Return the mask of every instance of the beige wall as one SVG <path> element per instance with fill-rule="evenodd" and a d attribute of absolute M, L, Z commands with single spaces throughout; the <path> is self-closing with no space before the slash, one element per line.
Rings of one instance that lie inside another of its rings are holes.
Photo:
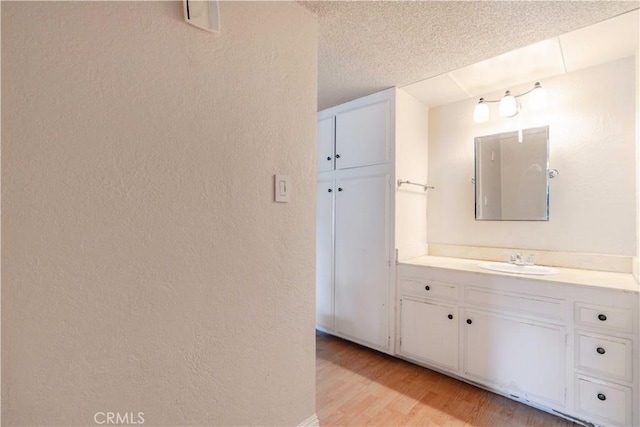
<path fill-rule="evenodd" d="M 546 222 L 503 222 L 474 220 L 474 186 L 470 183 L 474 173 L 473 139 L 478 136 L 517 130 L 517 119 L 498 118 L 496 103 L 490 106 L 492 115 L 488 123 L 478 124 L 471 121 L 477 98 L 429 109 L 429 182 L 438 189 L 429 195 L 428 218 L 428 244 L 462 245 L 632 256 L 636 255 L 635 146 L 635 61 L 632 57 L 541 81 L 547 90 L 549 106 L 540 113 L 523 111 L 520 118 L 523 128 L 550 125 L 550 167 L 559 170 L 559 177 L 550 181 L 550 220 Z M 527 85 L 508 89 L 520 94 L 531 87 Z M 504 92 L 488 93 L 487 99 L 498 99 Z"/>
<path fill-rule="evenodd" d="M 315 389 L 314 286 L 315 125 L 317 66 L 317 28 L 315 17 L 296 3 L 220 2 L 222 33 L 213 35 L 184 24 L 179 2 L 44 2 L 4 2 L 2 8 L 2 418 L 5 425 L 91 425 L 96 411 L 144 412 L 145 425 L 296 425 L 314 414 Z M 273 173 L 291 174 L 293 200 L 288 204 L 273 203 Z"/>

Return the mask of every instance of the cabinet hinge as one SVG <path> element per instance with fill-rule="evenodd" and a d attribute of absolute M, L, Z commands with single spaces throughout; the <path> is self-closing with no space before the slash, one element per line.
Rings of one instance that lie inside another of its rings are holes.
<path fill-rule="evenodd" d="M 388 336 L 388 342 L 387 349 L 390 349 L 391 347 L 391 338 L 392 337 Z"/>

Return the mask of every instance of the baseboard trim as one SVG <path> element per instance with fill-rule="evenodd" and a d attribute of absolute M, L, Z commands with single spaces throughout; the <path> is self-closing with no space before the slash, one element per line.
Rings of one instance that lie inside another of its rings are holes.
<path fill-rule="evenodd" d="M 298 427 L 319 427 L 320 423 L 316 413 L 313 414 L 313 415 L 298 425 Z"/>

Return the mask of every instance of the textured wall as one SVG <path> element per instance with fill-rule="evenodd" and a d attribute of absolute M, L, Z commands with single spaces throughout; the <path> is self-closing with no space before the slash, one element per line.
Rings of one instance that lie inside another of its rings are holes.
<path fill-rule="evenodd" d="M 635 223 L 635 122 L 634 57 L 542 81 L 548 93 L 549 105 L 543 112 L 535 113 L 524 110 L 520 117 L 523 128 L 550 125 L 550 167 L 558 169 L 561 175 L 550 182 L 550 222 L 486 222 L 474 220 L 473 153 L 473 138 L 517 129 L 517 119 L 498 118 L 497 105 L 491 105 L 491 119 L 485 124 L 472 123 L 472 115 L 477 99 L 471 99 L 431 109 L 429 119 L 429 182 L 438 188 L 429 196 L 428 217 L 428 231 L 429 243 L 519 248 L 571 252 L 595 253 L 632 256 L 636 253 Z M 530 87 L 526 87 L 510 88 L 515 93 L 521 93 Z M 490 94 L 486 99 L 498 99 L 503 92 Z"/>
<path fill-rule="evenodd" d="M 2 416 L 5 425 L 90 425 L 96 411 L 142 412 L 147 425 L 293 425 L 314 415 L 315 376 L 314 291 L 315 122 L 317 79 L 317 28 L 315 16 L 295 3 L 220 2 L 222 34 L 213 35 L 183 23 L 180 2 L 9 2 L 2 5 Z M 286 205 L 273 203 L 273 175 L 276 171 L 292 175 L 292 202 Z"/>

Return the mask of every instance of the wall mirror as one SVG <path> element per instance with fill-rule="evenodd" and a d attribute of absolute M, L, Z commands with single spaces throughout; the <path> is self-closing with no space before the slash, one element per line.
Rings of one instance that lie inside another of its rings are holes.
<path fill-rule="evenodd" d="M 549 170 L 548 161 L 549 127 L 545 126 L 517 131 L 478 137 L 475 138 L 475 220 L 541 221 L 549 221 Z"/>

